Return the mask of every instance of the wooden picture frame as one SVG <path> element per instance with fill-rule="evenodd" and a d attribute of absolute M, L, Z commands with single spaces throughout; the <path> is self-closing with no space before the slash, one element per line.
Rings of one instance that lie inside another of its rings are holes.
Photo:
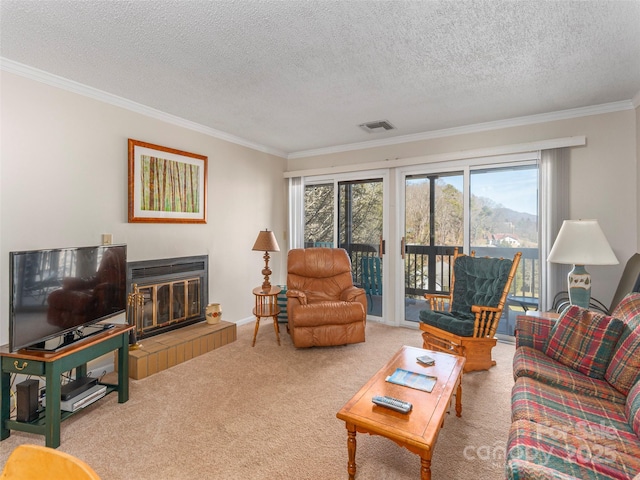
<path fill-rule="evenodd" d="M 140 141 L 128 139 L 128 223 L 206 223 L 207 181 L 207 169 L 208 157 Z"/>

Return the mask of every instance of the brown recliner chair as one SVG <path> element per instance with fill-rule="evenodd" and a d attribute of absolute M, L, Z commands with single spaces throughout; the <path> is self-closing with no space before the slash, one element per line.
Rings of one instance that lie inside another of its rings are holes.
<path fill-rule="evenodd" d="M 330 346 L 364 342 L 367 306 L 366 294 L 364 290 L 353 285 L 350 260 L 346 250 L 337 248 L 310 248 L 308 249 L 293 249 L 288 252 L 287 297 L 288 329 L 295 347 Z"/>

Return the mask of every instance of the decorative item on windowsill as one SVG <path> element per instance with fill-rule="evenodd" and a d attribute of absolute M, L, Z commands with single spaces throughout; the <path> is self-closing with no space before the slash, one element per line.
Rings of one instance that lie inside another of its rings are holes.
<path fill-rule="evenodd" d="M 269 266 L 269 258 L 270 260 L 269 252 L 279 252 L 280 250 L 273 232 L 266 229 L 264 231 L 260 231 L 252 250 L 257 251 L 264 251 L 265 268 L 261 271 L 264 276 L 264 280 L 262 286 L 262 292 L 269 292 L 271 288 L 269 278 L 272 272 Z"/>
<path fill-rule="evenodd" d="M 208 324 L 215 324 L 219 323 L 221 319 L 222 313 L 221 305 L 218 303 L 210 303 L 206 308 L 205 313 L 205 317 Z"/>
<path fill-rule="evenodd" d="M 573 270 L 568 275 L 568 288 L 570 304 L 580 306 L 584 308 L 589 308 L 591 293 L 591 278 L 584 265 L 614 265 L 619 263 L 608 242 L 597 220 L 565 220 L 559 232 L 555 242 L 549 254 L 547 261 L 554 263 L 567 264 L 574 264 Z"/>
<path fill-rule="evenodd" d="M 135 350 L 142 347 L 138 340 L 137 335 L 141 325 L 142 317 L 142 309 L 144 302 L 143 296 L 139 291 L 137 284 L 132 284 L 132 292 L 128 294 L 127 301 L 127 308 L 126 315 L 128 324 L 134 326 L 129 335 L 129 350 Z"/>

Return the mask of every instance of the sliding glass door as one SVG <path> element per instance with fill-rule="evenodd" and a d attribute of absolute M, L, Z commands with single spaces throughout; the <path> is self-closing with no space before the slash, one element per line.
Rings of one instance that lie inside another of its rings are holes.
<path fill-rule="evenodd" d="M 424 308 L 424 293 L 441 293 L 449 290 L 450 270 L 450 260 L 456 247 L 462 248 L 464 235 L 463 198 L 463 181 L 464 177 L 462 172 L 407 175 L 405 178 L 404 231 L 402 242 L 402 251 L 404 271 L 404 320 L 417 322 L 420 309 Z"/>
<path fill-rule="evenodd" d="M 534 161 L 489 166 L 466 166 L 457 171 L 436 171 L 407 173 L 402 176 L 403 211 L 402 216 L 401 262 L 404 298 L 404 322 L 418 322 L 420 310 L 427 308 L 424 293 L 448 293 L 451 279 L 451 259 L 456 247 L 467 253 L 474 251 L 479 256 L 512 258 L 516 250 L 523 253 L 508 299 L 508 306 L 501 320 L 498 333 L 512 336 L 517 314 L 537 307 L 540 294 L 540 265 L 538 249 L 538 164 Z"/>
<path fill-rule="evenodd" d="M 304 199 L 297 208 L 296 225 L 304 226 L 304 232 L 296 236 L 298 247 L 328 246 L 345 248 L 351 257 L 354 282 L 367 290 L 370 316 L 379 317 L 383 323 L 416 327 L 420 310 L 427 308 L 424 293 L 448 293 L 450 289 L 452 257 L 456 247 L 466 253 L 475 250 L 478 256 L 513 257 L 515 250 L 523 253 L 508 299 L 508 307 L 498 328 L 498 333 L 512 335 L 517 314 L 537 308 L 540 297 L 540 281 L 538 193 L 538 152 L 498 157 L 462 160 L 438 165 L 414 165 L 404 168 L 308 177 L 302 178 L 298 198 Z M 393 188 L 389 188 L 389 178 L 393 178 Z"/>
<path fill-rule="evenodd" d="M 477 256 L 486 256 L 512 258 L 517 251 L 523 253 L 507 299 L 508 308 L 504 310 L 497 333 L 512 336 L 514 333 L 516 316 L 530 309 L 534 310 L 538 308 L 540 293 L 540 281 L 538 193 L 538 165 L 525 165 L 508 167 L 475 169 L 470 171 L 470 230 L 469 249 L 475 251 Z"/>
<path fill-rule="evenodd" d="M 344 248 L 350 256 L 354 283 L 362 287 L 367 291 L 368 315 L 381 317 L 383 311 L 384 273 L 385 264 L 384 259 L 384 177 L 376 175 L 370 178 L 363 178 L 306 179 L 304 199 L 304 243 L 305 247 L 323 246 Z"/>
<path fill-rule="evenodd" d="M 323 246 L 329 246 L 333 247 L 334 243 L 335 229 L 335 220 L 334 183 L 306 184 L 304 192 L 304 247 Z"/>

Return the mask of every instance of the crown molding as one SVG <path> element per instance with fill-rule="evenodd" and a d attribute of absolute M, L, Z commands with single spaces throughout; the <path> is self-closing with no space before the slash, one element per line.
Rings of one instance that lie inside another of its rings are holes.
<path fill-rule="evenodd" d="M 287 159 L 287 153 L 281 150 L 255 143 L 228 133 L 220 131 L 132 101 L 82 84 L 11 60 L 0 56 L 0 69 L 33 80 L 97 100 L 115 106 L 181 127 L 258 151 Z"/>
<path fill-rule="evenodd" d="M 451 136 L 467 134 L 554 121 L 615 112 L 635 108 L 631 100 L 617 102 L 534 115 L 451 128 L 401 136 L 377 140 L 295 152 L 289 154 L 288 159 L 302 158 L 339 153 L 350 151 L 421 141 Z M 640 92 L 634 99 L 639 100 Z"/>
<path fill-rule="evenodd" d="M 454 162 L 472 159 L 486 159 L 509 156 L 531 153 L 543 150 L 582 146 L 586 145 L 586 135 L 564 137 L 519 144 L 513 144 L 476 149 L 424 155 L 413 157 L 389 159 L 381 161 L 358 164 L 341 165 L 303 170 L 289 170 L 284 172 L 284 178 L 301 177 L 347 173 L 359 171 L 369 171 L 393 168 L 411 167 L 416 165 L 433 164 L 446 162 L 450 165 Z M 511 159 L 500 161 L 513 161 Z"/>
<path fill-rule="evenodd" d="M 287 153 L 282 150 L 256 143 L 234 135 L 211 128 L 182 118 L 82 84 L 14 61 L 0 56 L 0 69 L 21 76 L 94 99 L 181 127 L 202 133 L 209 136 L 265 153 L 287 159 L 303 158 L 380 147 L 473 133 L 581 117 L 609 113 L 640 107 L 640 91 L 630 100 L 515 118 L 400 136 L 383 139 Z"/>

